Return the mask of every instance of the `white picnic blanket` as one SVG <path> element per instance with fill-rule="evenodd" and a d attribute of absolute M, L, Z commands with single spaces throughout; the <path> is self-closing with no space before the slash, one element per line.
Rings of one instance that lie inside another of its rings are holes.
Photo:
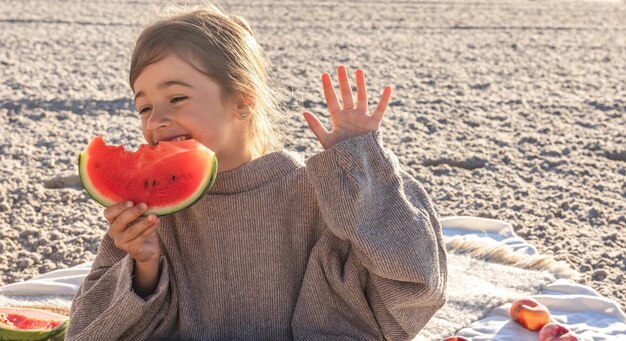
<path fill-rule="evenodd" d="M 565 279 L 559 279 L 545 286 L 537 293 L 530 296 L 547 306 L 550 311 L 553 320 L 566 326 L 583 340 L 626 340 L 626 315 L 621 309 L 618 303 L 601 295 L 590 287 Z M 520 237 L 516 235 L 511 224 L 498 220 L 470 217 L 455 216 L 442 218 L 443 232 L 446 239 L 455 239 L 475 241 L 495 246 L 504 246 L 517 253 L 521 253 L 531 256 L 539 255 L 536 248 Z M 496 340 L 537 341 L 539 332 L 532 332 L 511 320 L 509 314 L 511 303 L 510 301 L 491 310 L 485 317 L 473 322 L 468 326 L 457 331 L 455 335 L 464 336 L 474 341 L 481 340 Z"/>
<path fill-rule="evenodd" d="M 532 297 L 547 306 L 554 321 L 566 326 L 582 340 L 609 340 L 613 341 L 626 340 L 626 316 L 617 303 L 601 295 L 591 288 L 567 280 L 559 279 Z M 473 323 L 469 326 L 458 331 L 457 335 L 466 337 L 474 341 L 481 340 L 501 340 L 534 341 L 538 340 L 538 332 L 529 331 L 520 325 L 511 321 L 509 314 L 511 303 L 507 303 L 494 309 L 484 318 Z"/>
<path fill-rule="evenodd" d="M 484 257 L 480 260 L 475 253 L 458 254 L 455 250 L 458 245 L 468 242 L 473 245 L 484 245 L 486 249 L 506 251 L 523 258 L 533 259 L 539 256 L 537 250 L 523 239 L 515 234 L 510 224 L 499 220 L 460 216 L 442 218 L 444 237 L 448 248 L 453 250 L 448 255 L 449 273 L 448 302 L 434 317 L 415 340 L 437 340 L 454 334 L 468 337 L 474 340 L 537 340 L 537 333 L 528 331 L 510 320 L 508 312 L 512 300 L 518 297 L 531 295 L 549 308 L 555 320 L 566 325 L 578 335 L 590 340 L 626 340 L 626 315 L 615 301 L 602 296 L 592 289 L 565 279 L 557 279 L 552 272 L 566 273 L 555 266 L 541 270 L 520 268 L 518 263 L 500 264 Z M 71 268 L 52 271 L 29 280 L 0 287 L 0 305 L 52 305 L 69 308 L 73 296 L 90 269 L 91 261 Z"/>

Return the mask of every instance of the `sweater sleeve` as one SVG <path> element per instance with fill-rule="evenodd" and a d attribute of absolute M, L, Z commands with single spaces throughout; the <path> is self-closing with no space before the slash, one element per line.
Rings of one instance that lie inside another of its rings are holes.
<path fill-rule="evenodd" d="M 375 131 L 342 142 L 308 159 L 306 163 L 307 176 L 314 189 L 322 218 L 326 227 L 311 253 L 292 320 L 293 335 L 299 339 L 319 339 L 352 336 L 357 338 L 399 340 L 413 339 L 444 303 L 447 278 L 447 263 L 439 219 L 430 199 L 421 185 L 400 167 L 397 157 L 383 147 L 380 132 Z"/>
<path fill-rule="evenodd" d="M 161 255 L 160 264 L 160 278 L 155 292 L 144 299 L 136 294 L 132 289 L 132 275 L 134 271 L 134 260 L 123 251 L 115 247 L 113 240 L 106 233 L 102 240 L 91 270 L 85 279 L 74 297 L 70 311 L 70 322 L 66 335 L 66 340 L 144 340 L 165 339 L 173 331 L 177 309 L 172 309 L 176 306 L 171 290 L 169 269 L 165 258 Z"/>

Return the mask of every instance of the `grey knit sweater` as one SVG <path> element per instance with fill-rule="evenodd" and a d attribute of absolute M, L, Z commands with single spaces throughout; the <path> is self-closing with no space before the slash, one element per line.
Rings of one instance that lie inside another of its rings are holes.
<path fill-rule="evenodd" d="M 108 235 L 104 236 L 91 270 L 73 300 L 66 340 L 142 340 L 165 339 L 203 340 L 411 340 L 444 303 L 447 277 L 446 256 L 438 216 L 422 186 L 401 168 L 395 155 L 383 147 L 379 131 L 351 138 L 304 161 L 297 154 L 283 150 L 273 152 L 219 175 L 214 185 L 197 204 L 181 212 L 163 218 L 158 229 L 161 245 L 160 278 L 156 291 L 144 299 L 132 291 L 133 260 L 115 246 Z"/>

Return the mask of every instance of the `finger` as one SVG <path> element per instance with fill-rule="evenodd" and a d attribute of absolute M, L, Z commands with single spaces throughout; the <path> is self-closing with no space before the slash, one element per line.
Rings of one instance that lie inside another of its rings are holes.
<path fill-rule="evenodd" d="M 388 103 L 391 95 L 392 90 L 390 86 L 387 86 L 383 91 L 383 93 L 379 102 L 376 108 L 372 114 L 372 117 L 376 118 L 379 122 L 381 121 L 387 108 Z"/>
<path fill-rule="evenodd" d="M 345 109 L 352 109 L 355 107 L 353 97 L 352 90 L 350 86 L 347 70 L 345 66 L 341 65 L 337 70 L 338 74 L 339 84 L 343 107 Z"/>
<path fill-rule="evenodd" d="M 127 209 L 133 206 L 133 203 L 129 201 L 125 201 L 127 202 L 123 202 L 115 204 L 104 209 L 104 214 L 105 218 L 109 223 L 110 224 L 116 219 L 118 215 Z"/>
<path fill-rule="evenodd" d="M 367 113 L 368 111 L 367 92 L 364 74 L 364 70 L 358 69 L 356 72 L 356 85 L 357 103 L 356 105 L 357 109 L 362 110 Z"/>
<path fill-rule="evenodd" d="M 127 244 L 136 238 L 148 229 L 157 223 L 157 219 L 156 215 L 152 214 L 147 217 L 141 218 L 137 220 L 120 235 L 119 242 L 122 244 Z"/>
<path fill-rule="evenodd" d="M 127 229 L 130 223 L 134 221 L 142 214 L 146 211 L 147 207 L 146 203 L 141 203 L 132 207 L 127 209 L 117 216 L 117 217 L 110 225 L 111 229 L 114 234 L 120 233 Z"/>
<path fill-rule="evenodd" d="M 338 101 L 336 93 L 330 76 L 327 72 L 322 75 L 322 85 L 329 112 L 332 114 L 342 109 Z"/>
<path fill-rule="evenodd" d="M 322 145 L 323 147 L 329 133 L 328 131 L 316 116 L 309 112 L 304 112 L 303 114 L 305 119 L 307 123 Z"/>

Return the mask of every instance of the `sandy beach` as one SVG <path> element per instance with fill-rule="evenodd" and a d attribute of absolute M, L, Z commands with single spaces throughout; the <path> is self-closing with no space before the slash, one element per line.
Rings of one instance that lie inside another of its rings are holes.
<path fill-rule="evenodd" d="M 440 215 L 469 215 L 500 219 L 512 223 L 517 233 L 536 245 L 539 251 L 564 261 L 583 275 L 581 281 L 626 307 L 626 1 L 363 1 L 351 4 L 334 1 L 239 1 L 217 1 L 224 9 L 247 18 L 273 64 L 274 80 L 285 89 L 291 114 L 281 123 L 288 136 L 286 147 L 308 157 L 323 150 L 301 115 L 304 109 L 328 118 L 319 76 L 327 71 L 335 77 L 338 64 L 364 69 L 373 108 L 385 84 L 392 85 L 394 92 L 381 129 L 386 146 L 398 156 L 405 169 L 422 183 L 432 197 Z M 104 135 L 108 142 L 135 148 L 142 142 L 139 119 L 127 81 L 131 50 L 142 23 L 159 7 L 149 1 L 34 1 L 0 1 L 0 285 L 21 281 L 52 270 L 73 266 L 93 259 L 107 226 L 100 206 L 88 196 L 76 180 L 78 154 L 95 135 Z"/>

